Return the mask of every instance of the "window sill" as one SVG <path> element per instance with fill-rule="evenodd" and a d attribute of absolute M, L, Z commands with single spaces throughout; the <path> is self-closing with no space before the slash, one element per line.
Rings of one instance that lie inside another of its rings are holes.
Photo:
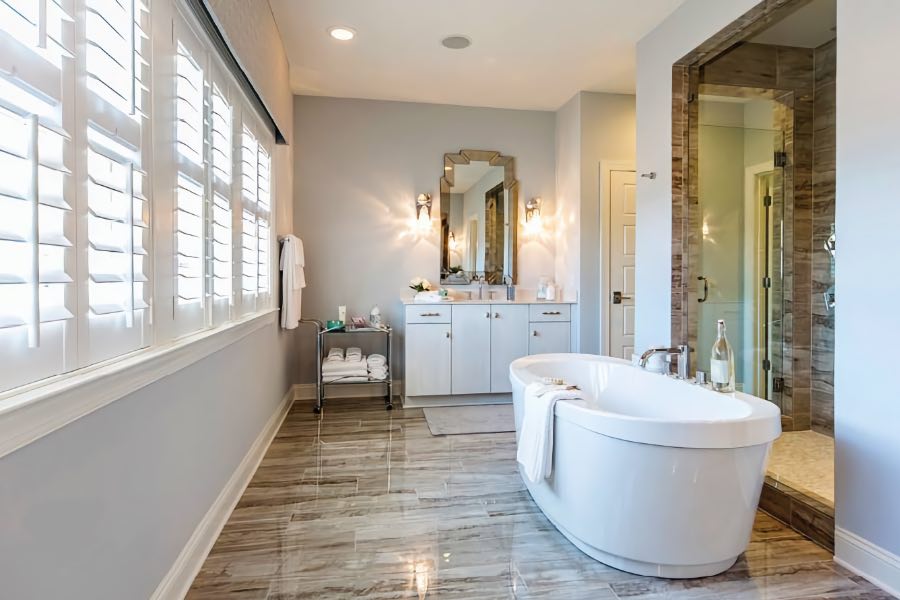
<path fill-rule="evenodd" d="M 43 384 L 0 399 L 0 458 L 86 415 L 182 369 L 268 325 L 276 322 L 279 309 L 268 309 L 222 327 L 188 336 L 159 347 L 145 349 L 123 358 L 54 378 Z"/>

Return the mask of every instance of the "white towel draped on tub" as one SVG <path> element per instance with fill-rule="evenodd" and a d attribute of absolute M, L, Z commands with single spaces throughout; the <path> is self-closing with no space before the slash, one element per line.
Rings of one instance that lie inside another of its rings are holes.
<path fill-rule="evenodd" d="M 524 474 L 533 484 L 550 476 L 552 469 L 554 412 L 556 401 L 583 397 L 578 387 L 565 385 L 550 385 L 539 382 L 535 382 L 528 385 L 525 390 L 523 405 L 523 417 L 517 452 L 517 460 L 521 465 Z"/>
<path fill-rule="evenodd" d="M 282 293 L 281 326 L 286 329 L 293 329 L 298 326 L 301 316 L 301 304 L 302 290 L 306 285 L 304 269 L 305 261 L 303 245 L 300 239 L 292 235 L 286 235 L 283 239 L 280 261 L 280 268 L 282 272 Z"/>

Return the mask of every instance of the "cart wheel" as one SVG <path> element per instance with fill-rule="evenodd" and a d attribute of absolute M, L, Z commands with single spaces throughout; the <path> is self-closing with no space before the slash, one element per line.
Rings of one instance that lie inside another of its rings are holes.
<path fill-rule="evenodd" d="M 393 404 L 387 404 L 386 406 L 386 410 L 390 411 L 393 410 Z"/>
<path fill-rule="evenodd" d="M 321 412 L 321 407 L 317 405 L 318 406 L 314 406 L 313 411 L 316 414 L 320 414 Z"/>

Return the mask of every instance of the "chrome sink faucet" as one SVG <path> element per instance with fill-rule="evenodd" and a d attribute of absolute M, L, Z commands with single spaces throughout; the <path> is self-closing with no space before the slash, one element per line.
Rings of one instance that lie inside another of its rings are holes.
<path fill-rule="evenodd" d="M 639 363 L 641 368 L 645 369 L 650 358 L 656 354 L 664 354 L 677 356 L 677 378 L 683 380 L 687 380 L 690 376 L 690 347 L 686 345 L 679 345 L 674 347 L 662 347 L 650 348 L 641 355 Z"/>

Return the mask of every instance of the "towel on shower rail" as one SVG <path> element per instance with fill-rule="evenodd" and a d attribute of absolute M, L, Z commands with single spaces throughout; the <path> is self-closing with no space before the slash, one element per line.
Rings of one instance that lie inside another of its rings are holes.
<path fill-rule="evenodd" d="M 534 484 L 543 479 L 549 477 L 552 471 L 554 412 L 556 403 L 561 400 L 582 398 L 582 393 L 577 387 L 566 385 L 550 385 L 539 382 L 535 382 L 526 386 L 523 403 L 523 416 L 517 451 L 517 459 L 526 478 Z"/>

